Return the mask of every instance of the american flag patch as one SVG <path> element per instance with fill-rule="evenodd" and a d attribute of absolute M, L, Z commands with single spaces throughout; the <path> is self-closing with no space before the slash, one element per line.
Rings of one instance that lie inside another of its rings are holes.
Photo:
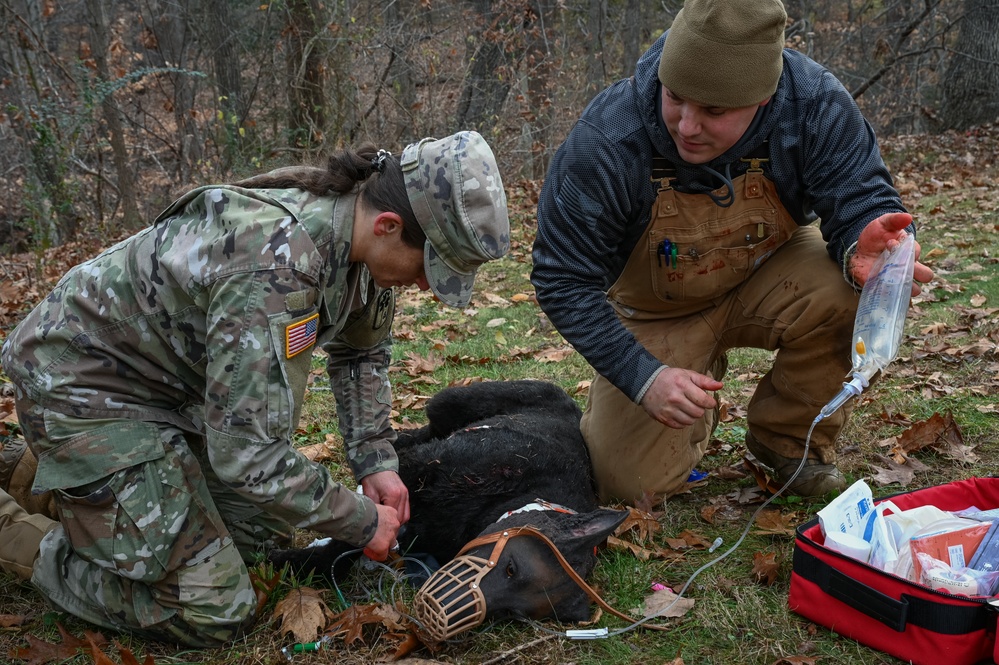
<path fill-rule="evenodd" d="M 290 358 L 312 346 L 316 341 L 318 329 L 318 322 L 319 314 L 317 313 L 308 318 L 293 324 L 288 325 L 286 329 L 286 357 Z"/>

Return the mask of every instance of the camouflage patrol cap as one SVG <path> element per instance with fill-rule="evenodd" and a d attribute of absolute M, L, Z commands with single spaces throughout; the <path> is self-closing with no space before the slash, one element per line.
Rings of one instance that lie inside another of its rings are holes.
<path fill-rule="evenodd" d="M 474 131 L 464 131 L 442 139 L 427 138 L 406 147 L 402 154 L 401 163 L 410 204 L 427 238 L 424 257 L 424 269 L 430 286 L 435 295 L 447 305 L 461 308 L 469 303 L 476 271 L 482 263 L 502 257 L 509 249 L 509 225 L 505 193 L 493 153 L 483 137 Z"/>

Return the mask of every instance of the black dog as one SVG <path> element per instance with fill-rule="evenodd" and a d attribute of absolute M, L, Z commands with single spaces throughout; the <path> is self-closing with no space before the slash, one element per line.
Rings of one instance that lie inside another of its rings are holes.
<path fill-rule="evenodd" d="M 580 410 L 570 396 L 553 384 L 537 381 L 499 381 L 445 389 L 427 402 L 428 425 L 417 430 L 399 432 L 396 448 L 399 456 L 400 475 L 410 492 L 411 520 L 400 534 L 401 551 L 427 553 L 443 564 L 451 560 L 465 544 L 482 534 L 530 525 L 547 535 L 578 574 L 585 578 L 596 564 L 595 549 L 623 521 L 627 512 L 598 508 L 587 451 L 579 430 Z M 511 616 L 580 621 L 589 618 L 589 599 L 564 571 L 547 545 L 539 539 L 523 536 L 510 539 L 494 569 L 481 582 L 488 618 Z M 331 563 L 352 546 L 334 541 L 322 547 L 271 552 L 270 560 L 279 565 L 287 563 L 296 571 L 313 569 L 322 574 L 342 575 L 349 563 L 345 557 L 334 571 Z M 480 546 L 467 554 L 488 557 L 492 545 Z"/>

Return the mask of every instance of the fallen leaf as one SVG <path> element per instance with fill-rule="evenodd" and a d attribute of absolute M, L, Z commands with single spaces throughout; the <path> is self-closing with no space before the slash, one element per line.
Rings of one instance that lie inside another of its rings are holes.
<path fill-rule="evenodd" d="M 402 366 L 408 375 L 415 377 L 425 373 L 430 373 L 439 368 L 442 362 L 432 350 L 425 358 L 412 352 L 407 352 L 406 357 L 402 362 Z"/>
<path fill-rule="evenodd" d="M 259 614 L 270 598 L 271 595 L 283 578 L 283 572 L 280 570 L 275 570 L 268 566 L 258 566 L 249 571 L 251 583 L 257 598 L 257 614 Z"/>
<path fill-rule="evenodd" d="M 94 665 L 117 665 L 95 645 L 92 639 L 88 636 L 87 642 L 90 648 L 91 657 L 92 657 Z"/>
<path fill-rule="evenodd" d="M 394 650 L 388 660 L 402 663 L 400 659 L 404 658 L 414 651 L 425 645 L 414 632 L 408 632 L 402 635 L 396 634 L 390 634 L 385 637 L 390 638 L 394 638 L 399 640 Z M 422 661 L 422 659 L 406 659 L 406 662 L 414 663 L 418 662 L 431 663 L 435 663 L 438 661 Z"/>
<path fill-rule="evenodd" d="M 0 628 L 13 628 L 21 626 L 27 623 L 28 617 L 21 615 L 0 614 Z"/>
<path fill-rule="evenodd" d="M 531 296 L 527 294 L 522 293 L 518 293 L 511 296 L 510 300 L 516 303 L 523 302 L 531 300 Z"/>
<path fill-rule="evenodd" d="M 661 589 L 654 592 L 645 598 L 640 608 L 633 609 L 632 613 L 648 618 L 650 617 L 667 618 L 684 616 L 695 604 L 695 600 L 684 597 L 680 597 L 669 589 Z"/>
<path fill-rule="evenodd" d="M 751 573 L 755 581 L 766 586 L 772 586 L 776 580 L 779 569 L 779 564 L 776 559 L 776 553 L 765 553 L 757 552 L 753 555 L 754 561 Z"/>
<path fill-rule="evenodd" d="M 652 507 L 660 501 L 654 494 L 648 491 L 644 491 L 642 496 L 634 501 L 634 506 L 641 511 L 650 514 L 656 514 Z"/>
<path fill-rule="evenodd" d="M 326 440 L 320 443 L 310 445 L 297 448 L 298 452 L 305 456 L 308 459 L 314 462 L 320 463 L 331 460 L 336 458 L 340 445 L 337 443 L 335 435 L 331 433 L 326 435 Z"/>
<path fill-rule="evenodd" d="M 719 467 L 715 472 L 718 478 L 724 480 L 738 480 L 743 478 L 747 475 L 745 469 L 735 465 L 726 465 L 728 466 Z"/>
<path fill-rule="evenodd" d="M 344 643 L 349 645 L 359 640 L 363 641 L 363 630 L 366 625 L 384 623 L 377 611 L 380 606 L 375 604 L 367 605 L 353 605 L 334 617 L 334 623 L 327 629 L 327 634 L 343 637 Z"/>
<path fill-rule="evenodd" d="M 326 626 L 327 620 L 334 615 L 322 599 L 319 591 L 306 587 L 301 587 L 293 589 L 275 605 L 274 616 L 280 620 L 280 635 L 291 633 L 295 640 L 302 643 L 315 641 L 321 630 Z"/>
<path fill-rule="evenodd" d="M 743 459 L 743 467 L 753 476 L 761 490 L 770 494 L 776 494 L 780 489 L 780 485 L 774 482 L 770 477 L 767 471 L 751 454 L 747 453 Z"/>
<path fill-rule="evenodd" d="M 134 654 L 128 649 L 116 641 L 115 640 L 114 644 L 122 660 L 122 665 L 140 665 Z M 147 653 L 146 657 L 142 664 L 143 665 L 156 665 L 153 656 Z"/>
<path fill-rule="evenodd" d="M 906 486 L 913 481 L 915 473 L 926 471 L 928 467 L 914 458 L 910 457 L 905 459 L 904 463 L 900 463 L 894 458 L 877 454 L 877 458 L 886 468 L 870 465 L 875 474 L 872 479 L 876 483 L 881 486 L 897 482 L 903 486 Z"/>
<path fill-rule="evenodd" d="M 685 530 L 678 536 L 688 547 L 698 549 L 706 549 L 710 547 L 714 539 L 710 539 L 696 532 L 689 530 Z"/>
<path fill-rule="evenodd" d="M 549 349 L 544 349 L 534 354 L 534 359 L 541 363 L 558 362 L 564 360 L 576 352 L 571 348 L 547 348 Z"/>
<path fill-rule="evenodd" d="M 102 634 L 85 631 L 85 639 L 81 639 L 72 635 L 57 621 L 56 626 L 61 638 L 60 643 L 50 643 L 30 635 L 24 636 L 30 646 L 10 650 L 8 655 L 12 658 L 26 661 L 26 665 L 44 665 L 53 661 L 63 661 L 74 657 L 81 651 L 89 648 L 92 643 L 101 648 L 107 645 L 107 641 Z"/>
<path fill-rule="evenodd" d="M 661 526 L 655 517 L 648 512 L 643 511 L 636 508 L 629 508 L 629 514 L 622 523 L 618 526 L 613 535 L 620 537 L 627 532 L 634 532 L 636 542 L 643 543 L 649 540 L 651 536 L 659 532 L 661 528 Z"/>
<path fill-rule="evenodd" d="M 630 552 L 637 558 L 644 561 L 652 559 L 661 559 L 678 560 L 683 558 L 683 555 L 675 552 L 669 552 L 659 547 L 646 548 L 632 542 L 618 538 L 614 536 L 608 536 L 607 541 L 607 545 L 610 549 Z"/>
<path fill-rule="evenodd" d="M 794 518 L 794 514 L 782 514 L 781 510 L 774 509 L 772 510 L 764 510 L 758 516 L 755 522 L 757 529 L 754 533 L 756 535 L 773 535 L 795 537 L 795 531 L 792 525 Z"/>

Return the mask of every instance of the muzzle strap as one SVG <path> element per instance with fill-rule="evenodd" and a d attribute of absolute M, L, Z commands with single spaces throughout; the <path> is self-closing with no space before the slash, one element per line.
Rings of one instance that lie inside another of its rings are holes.
<path fill-rule="evenodd" d="M 483 623 L 486 615 L 486 602 L 480 587 L 482 578 L 493 570 L 505 545 L 511 538 L 522 535 L 535 537 L 547 545 L 567 575 L 602 609 L 630 623 L 635 622 L 633 618 L 613 608 L 576 572 L 549 538 L 536 528 L 527 525 L 481 536 L 467 543 L 453 560 L 433 574 L 419 591 L 414 601 L 414 614 L 433 641 L 443 641 Z M 495 542 L 488 560 L 465 554 L 470 549 Z M 644 627 L 656 630 L 669 630 L 666 626 L 645 623 Z"/>

